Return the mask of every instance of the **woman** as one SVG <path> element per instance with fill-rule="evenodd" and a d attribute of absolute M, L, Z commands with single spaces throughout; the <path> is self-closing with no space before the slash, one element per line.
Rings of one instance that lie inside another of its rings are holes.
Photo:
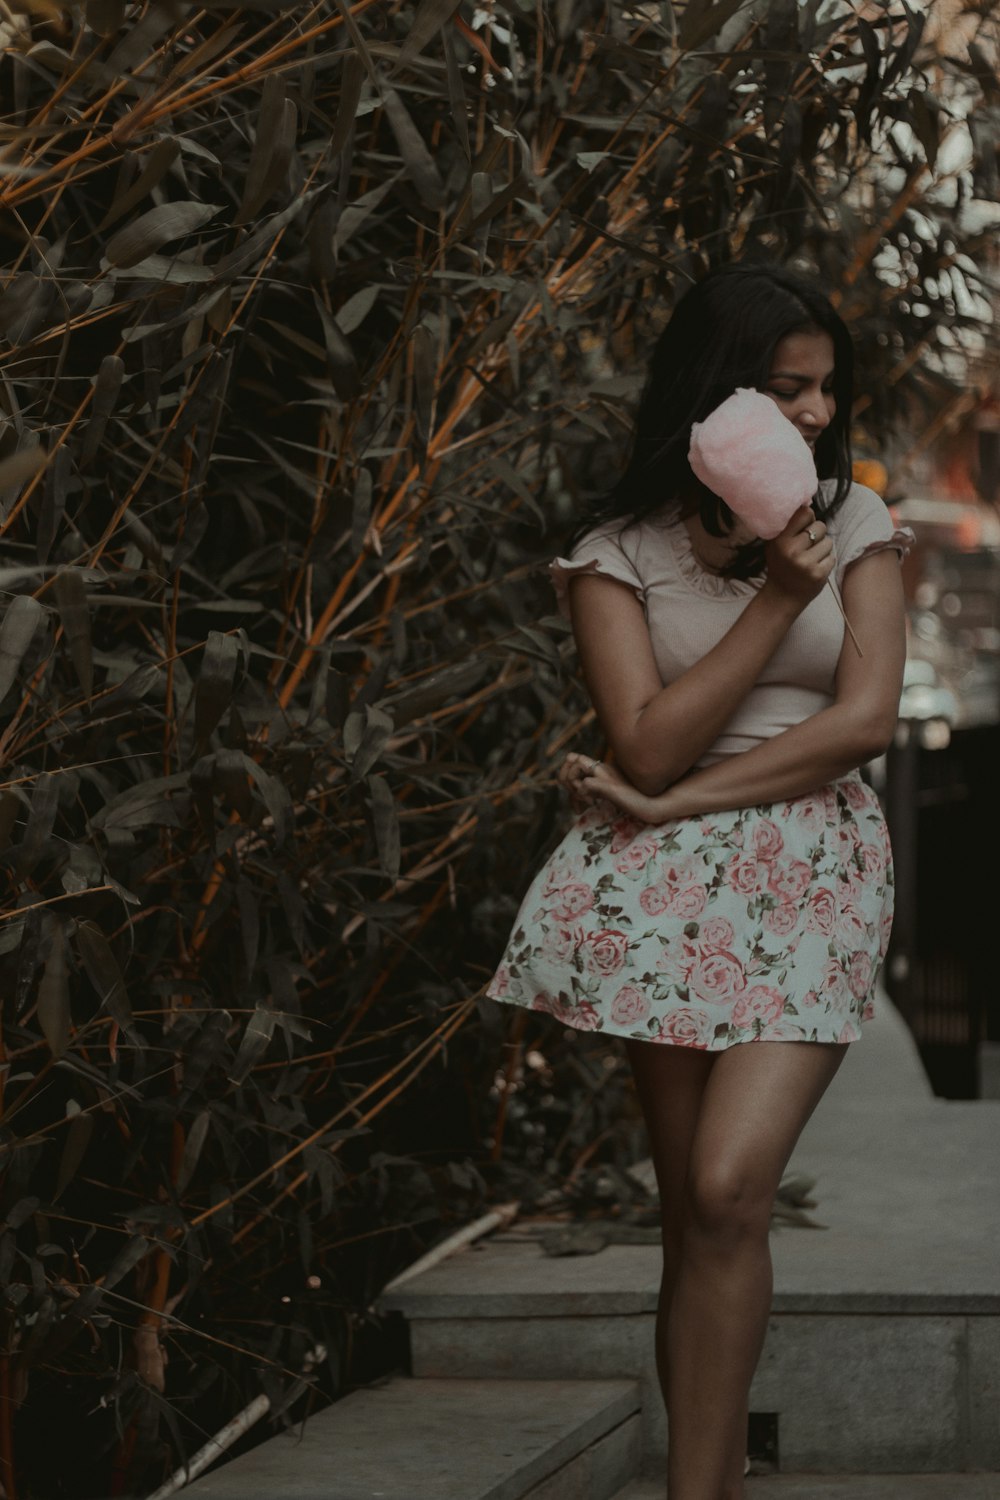
<path fill-rule="evenodd" d="M 655 349 L 625 474 L 568 557 L 549 564 L 562 611 L 571 621 L 586 684 L 615 766 L 571 753 L 560 772 L 579 816 L 527 891 L 501 963 L 485 991 L 495 999 L 550 1012 L 568 1025 L 623 1036 L 646 1123 L 662 1206 L 664 1263 L 656 1333 L 657 1364 L 669 1421 L 669 1500 L 738 1500 L 743 1495 L 748 1390 L 764 1339 L 773 1289 L 768 1234 L 773 1199 L 794 1144 L 872 1008 L 875 980 L 887 946 L 892 909 L 892 856 L 879 804 L 858 769 L 887 748 L 895 729 L 905 653 L 904 606 L 899 566 L 913 533 L 895 529 L 878 495 L 852 482 L 849 437 L 853 362 L 850 333 L 811 279 L 777 266 L 739 263 L 711 272 L 680 300 Z M 778 538 L 762 543 L 694 476 L 687 459 L 691 428 L 741 385 L 766 392 L 814 450 L 820 484 L 811 505 L 799 508 Z M 848 635 L 830 580 L 834 578 L 856 639 Z"/>

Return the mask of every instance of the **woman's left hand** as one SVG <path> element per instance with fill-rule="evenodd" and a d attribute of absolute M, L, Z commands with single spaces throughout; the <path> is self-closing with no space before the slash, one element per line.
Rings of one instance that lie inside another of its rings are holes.
<path fill-rule="evenodd" d="M 592 805 L 596 800 L 605 799 L 624 812 L 644 822 L 657 823 L 665 821 L 672 815 L 666 808 L 666 793 L 654 798 L 641 792 L 615 767 L 576 752 L 568 752 L 557 778 L 569 791 L 573 805 Z"/>

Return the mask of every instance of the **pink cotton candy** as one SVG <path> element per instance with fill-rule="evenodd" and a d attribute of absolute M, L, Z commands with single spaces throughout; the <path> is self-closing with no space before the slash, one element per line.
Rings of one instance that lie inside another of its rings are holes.
<path fill-rule="evenodd" d="M 693 423 L 688 457 L 693 473 L 761 538 L 769 541 L 781 532 L 796 509 L 813 501 L 818 483 L 813 454 L 797 428 L 783 414 L 772 399 L 760 391 L 741 387 L 712 411 L 702 423 Z"/>

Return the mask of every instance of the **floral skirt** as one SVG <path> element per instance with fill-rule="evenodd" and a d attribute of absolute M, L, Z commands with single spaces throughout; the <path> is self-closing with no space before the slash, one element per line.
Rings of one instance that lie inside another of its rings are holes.
<path fill-rule="evenodd" d="M 809 794 L 771 804 L 648 825 L 621 813 L 603 798 L 584 811 L 530 883 L 498 967 L 484 993 L 496 1000 L 548 1013 L 574 1028 L 709 1050 L 757 1040 L 857 1041 L 862 1021 L 872 1018 L 875 981 L 889 941 L 893 907 L 892 856 L 886 824 L 875 792 L 854 771 Z"/>

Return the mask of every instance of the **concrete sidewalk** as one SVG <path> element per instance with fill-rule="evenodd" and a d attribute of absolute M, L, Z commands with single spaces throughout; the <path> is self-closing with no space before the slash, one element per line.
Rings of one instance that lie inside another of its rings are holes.
<path fill-rule="evenodd" d="M 1000 1102 L 949 1102 L 934 1097 L 907 1026 L 884 994 L 798 1142 L 789 1170 L 816 1178 L 814 1218 L 826 1228 L 779 1227 L 773 1232 L 774 1300 L 765 1347 L 751 1391 L 751 1411 L 776 1415 L 782 1473 L 906 1474 L 1000 1469 L 1000 1189 L 995 1170 Z M 665 1460 L 666 1430 L 653 1362 L 652 1325 L 659 1290 L 660 1246 L 612 1244 L 593 1256 L 547 1257 L 524 1222 L 456 1254 L 380 1299 L 380 1308 L 400 1310 L 409 1322 L 414 1374 L 419 1377 L 638 1378 L 643 1382 L 644 1460 L 654 1468 Z M 651 1177 L 651 1163 L 635 1169 Z"/>

